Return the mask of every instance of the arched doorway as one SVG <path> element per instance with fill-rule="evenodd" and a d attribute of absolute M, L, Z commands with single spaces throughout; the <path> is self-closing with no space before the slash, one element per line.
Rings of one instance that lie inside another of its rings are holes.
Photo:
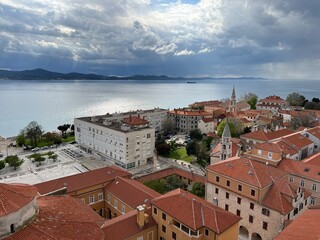
<path fill-rule="evenodd" d="M 262 240 L 262 237 L 257 233 L 252 233 L 252 237 L 251 240 Z"/>
<path fill-rule="evenodd" d="M 10 228 L 11 233 L 14 233 L 15 231 L 15 227 L 13 223 L 12 225 L 11 223 Z"/>
<path fill-rule="evenodd" d="M 237 239 L 242 240 L 248 240 L 249 238 L 249 232 L 246 227 L 242 226 L 240 226 L 239 229 L 239 238 Z"/>

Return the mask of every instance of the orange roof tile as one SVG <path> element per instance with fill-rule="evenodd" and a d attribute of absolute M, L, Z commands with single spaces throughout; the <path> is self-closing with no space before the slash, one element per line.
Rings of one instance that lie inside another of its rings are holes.
<path fill-rule="evenodd" d="M 137 223 L 137 210 L 131 211 L 126 214 L 117 217 L 107 221 L 105 223 L 102 227 L 102 229 L 105 234 L 105 239 L 108 240 L 122 240 L 127 239 L 139 233 L 156 225 L 157 224 L 154 220 L 152 216 L 151 210 L 150 208 L 146 210 L 146 212 L 149 216 L 149 222 L 142 228 L 139 227 Z"/>
<path fill-rule="evenodd" d="M 275 179 L 282 178 L 288 174 L 288 173 L 276 168 L 267 165 L 263 163 L 257 162 L 245 157 L 235 157 L 209 166 L 208 165 L 207 169 L 222 175 L 244 182 L 248 184 L 259 188 L 263 188 L 267 186 L 272 184 Z"/>
<path fill-rule="evenodd" d="M 243 138 L 253 139 L 263 141 L 268 141 L 276 139 L 290 134 L 295 133 L 291 130 L 287 129 L 280 129 L 280 130 L 272 132 L 265 132 L 262 130 L 260 130 L 256 131 L 241 135 L 240 137 Z"/>
<path fill-rule="evenodd" d="M 2 217 L 16 211 L 31 202 L 37 195 L 37 190 L 34 186 L 26 184 L 8 184 L 0 183 L 0 217 Z"/>
<path fill-rule="evenodd" d="M 298 149 L 294 148 L 292 145 L 287 142 L 281 140 L 277 142 L 274 143 L 277 144 L 282 150 L 284 155 L 287 156 L 287 154 L 291 155 L 289 157 L 294 155 L 297 154 L 298 154 Z"/>
<path fill-rule="evenodd" d="M 214 118 L 202 118 L 201 120 L 206 123 L 213 122 L 214 122 Z"/>
<path fill-rule="evenodd" d="M 223 232 L 241 220 L 241 218 L 200 198 L 192 194 L 180 189 L 176 189 L 155 199 L 151 201 L 151 204 L 162 210 L 164 212 L 183 224 L 194 230 L 197 230 L 202 227 L 205 227 L 210 229 L 216 233 L 219 234 Z"/>
<path fill-rule="evenodd" d="M 139 117 L 135 116 L 130 116 L 126 118 L 121 119 L 123 120 L 121 121 L 126 124 L 133 125 L 144 125 L 149 123 L 148 121 Z"/>
<path fill-rule="evenodd" d="M 307 130 L 308 133 L 319 139 L 320 139 L 320 126 L 318 126 Z"/>
<path fill-rule="evenodd" d="M 283 169 L 282 170 L 293 174 L 302 176 L 320 181 L 320 165 L 315 165 L 300 161 L 297 161 L 289 159 L 283 159 L 278 166 L 279 169 Z"/>
<path fill-rule="evenodd" d="M 320 213 L 320 209 L 313 209 L 311 208 L 306 210 L 292 222 L 281 232 L 278 235 L 275 239 L 276 240 L 293 240 L 291 239 L 300 240 L 304 240 L 306 239 L 311 240 L 319 240 L 320 238 L 320 230 L 319 225 Z"/>
<path fill-rule="evenodd" d="M 92 239 L 104 239 L 104 234 L 100 227 L 101 227 L 105 220 L 97 214 L 88 206 L 79 200 L 79 199 L 68 196 L 49 196 L 45 197 L 40 197 L 36 200 L 39 207 L 39 212 L 36 218 L 31 223 L 21 230 L 8 237 L 9 240 L 38 240 L 47 239 L 51 240 L 70 239 L 77 239 L 81 240 Z"/>
<path fill-rule="evenodd" d="M 263 150 L 270 152 L 277 153 L 281 154 L 282 153 L 282 149 L 275 143 L 266 142 L 264 143 L 253 145 L 253 148 L 255 148 Z"/>
<path fill-rule="evenodd" d="M 180 169 L 172 167 L 170 168 L 165 169 L 140 177 L 136 178 L 136 180 L 140 182 L 144 182 L 157 179 L 161 179 L 172 175 L 176 175 L 189 179 L 194 182 L 199 182 L 205 184 L 205 177 L 196 174 L 192 172 L 187 171 Z"/>
<path fill-rule="evenodd" d="M 319 165 L 320 167 L 320 152 L 319 152 L 315 154 L 314 154 L 303 160 L 301 161 L 303 162 L 314 165 Z"/>
<path fill-rule="evenodd" d="M 293 147 L 296 148 L 296 147 L 301 148 L 303 148 L 309 145 L 313 144 L 313 142 L 309 139 L 306 137 L 305 137 L 299 133 L 297 133 L 286 137 L 284 137 L 280 140 L 284 141 L 289 144 Z"/>
<path fill-rule="evenodd" d="M 105 190 L 113 195 L 129 206 L 134 209 L 138 206 L 144 204 L 150 205 L 150 200 L 162 195 L 155 191 L 135 180 L 118 177 L 116 177 L 114 181 L 106 186 L 105 185 Z M 148 201 L 145 200 L 148 199 Z"/>
<path fill-rule="evenodd" d="M 130 177 L 131 175 L 130 173 L 118 167 L 114 166 L 109 166 L 103 168 L 82 173 L 53 180 L 33 185 L 37 187 L 39 193 L 43 195 L 48 193 L 54 191 L 67 187 L 67 193 L 68 193 L 88 187 L 90 187 L 99 184 L 108 182 L 114 180 L 117 176 L 126 177 Z"/>
<path fill-rule="evenodd" d="M 178 109 L 175 109 L 170 111 L 169 110 L 168 114 L 180 115 L 187 116 L 209 116 L 212 114 L 210 113 L 205 111 L 197 110 Z"/>

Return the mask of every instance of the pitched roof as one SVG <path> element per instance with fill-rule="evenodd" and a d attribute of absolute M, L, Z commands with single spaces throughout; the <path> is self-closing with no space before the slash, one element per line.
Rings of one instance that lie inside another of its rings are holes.
<path fill-rule="evenodd" d="M 268 141 L 276 139 L 294 133 L 292 130 L 288 129 L 279 129 L 281 130 L 270 132 L 266 132 L 262 130 L 260 130 L 256 131 L 241 135 L 240 137 L 242 138 L 246 138 L 258 140 L 263 141 Z"/>
<path fill-rule="evenodd" d="M 320 213 L 320 209 L 315 208 L 315 209 L 310 208 L 306 210 L 292 222 L 281 232 L 278 235 L 275 239 L 276 240 L 289 240 L 293 239 L 298 240 L 306 240 L 304 239 L 313 240 L 319 240 L 320 238 L 320 230 L 319 225 Z"/>
<path fill-rule="evenodd" d="M 295 187 L 289 184 L 288 180 L 287 178 L 283 179 L 278 179 L 274 182 L 263 200 L 262 204 L 267 207 L 271 209 L 275 210 L 281 213 L 282 214 L 286 214 L 290 212 L 293 208 L 291 201 L 286 198 L 292 199 L 296 197 Z"/>
<path fill-rule="evenodd" d="M 205 111 L 199 110 L 180 109 L 175 109 L 168 112 L 168 114 L 182 115 L 185 116 L 209 116 L 212 114 L 210 113 Z"/>
<path fill-rule="evenodd" d="M 227 138 L 231 138 L 231 136 L 229 124 L 230 123 L 226 122 L 222 135 L 222 137 Z"/>
<path fill-rule="evenodd" d="M 232 226 L 236 223 L 241 220 L 241 218 L 200 198 L 192 194 L 180 189 L 176 189 L 155 199 L 151 201 L 151 204 L 162 210 L 164 212 L 183 224 L 194 230 L 197 230 L 202 227 L 205 227 L 210 229 L 216 233 L 219 234 L 223 232 Z"/>
<path fill-rule="evenodd" d="M 122 119 L 122 122 L 126 124 L 133 125 L 142 125 L 150 123 L 148 121 L 137 116 L 132 116 L 130 115 L 129 117 L 125 118 Z"/>
<path fill-rule="evenodd" d="M 307 130 L 308 133 L 314 136 L 319 139 L 320 139 L 320 126 L 318 126 Z"/>
<path fill-rule="evenodd" d="M 214 118 L 202 118 L 201 120 L 205 123 L 214 122 Z"/>
<path fill-rule="evenodd" d="M 0 183 L 0 217 L 5 216 L 11 213 L 16 211 L 31 202 L 37 195 L 37 190 L 34 186 L 26 184 L 8 184 Z"/>
<path fill-rule="evenodd" d="M 37 198 L 37 203 L 39 207 L 39 212 L 36 218 L 28 225 L 24 228 L 10 236 L 6 239 L 15 240 L 38 240 L 47 239 L 51 240 L 66 239 L 77 239 L 81 240 L 92 239 L 104 239 L 104 233 L 100 228 L 104 222 L 104 219 L 97 214 L 88 206 L 79 200 L 79 199 L 68 196 L 47 196 Z"/>
<path fill-rule="evenodd" d="M 116 177 L 114 181 L 106 186 L 105 185 L 105 190 L 113 195 L 129 206 L 134 209 L 138 206 L 144 204 L 150 205 L 150 200 L 156 197 L 160 196 L 162 195 L 155 191 L 135 180 L 118 177 Z"/>
<path fill-rule="evenodd" d="M 315 165 L 300 161 L 297 161 L 289 159 L 283 159 L 278 166 L 279 169 L 283 169 L 282 170 L 293 174 L 302 176 L 320 181 L 320 165 Z M 318 164 L 320 162 L 319 160 Z"/>
<path fill-rule="evenodd" d="M 108 182 L 114 180 L 117 176 L 126 177 L 132 176 L 130 173 L 118 167 L 113 166 L 106 167 L 90 171 L 78 174 L 57 179 L 37 184 L 33 185 L 37 187 L 39 193 L 43 195 L 63 188 L 67 186 L 67 193 L 69 193 L 81 189 L 99 184 Z"/>
<path fill-rule="evenodd" d="M 263 188 L 267 186 L 272 184 L 275 179 L 282 178 L 288 174 L 288 173 L 276 168 L 267 165 L 263 163 L 257 162 L 245 157 L 233 157 L 235 158 L 230 158 L 221 162 L 216 163 L 207 167 L 208 171 L 212 171 L 237 180 L 244 182 L 248 184 L 259 188 Z"/>
<path fill-rule="evenodd" d="M 256 144 L 252 147 L 263 150 L 270 152 L 277 153 L 281 154 L 282 153 L 282 149 L 275 143 L 265 142 L 264 143 Z"/>
<path fill-rule="evenodd" d="M 301 161 L 303 162 L 314 165 L 319 165 L 320 167 L 320 152 L 317 153 L 312 155 L 307 158 L 306 158 L 303 160 Z"/>
<path fill-rule="evenodd" d="M 295 148 L 295 147 L 302 148 L 314 143 L 311 140 L 306 137 L 305 137 L 299 133 L 297 133 L 281 138 L 283 139 L 281 140 L 286 142 Z"/>
<path fill-rule="evenodd" d="M 151 210 L 150 208 L 146 210 L 146 212 L 149 216 L 149 222 L 142 228 L 139 227 L 137 223 L 137 210 L 131 211 L 126 214 L 117 217 L 107 221 L 105 223 L 102 227 L 102 229 L 105 235 L 105 239 L 108 240 L 120 240 L 127 239 L 139 233 L 156 225 L 157 224 L 153 218 L 152 215 Z"/>

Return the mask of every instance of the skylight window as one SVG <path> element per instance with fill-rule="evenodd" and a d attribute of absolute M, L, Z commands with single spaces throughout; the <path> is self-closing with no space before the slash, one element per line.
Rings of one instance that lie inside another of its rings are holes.
<path fill-rule="evenodd" d="M 304 171 L 305 172 L 309 172 L 311 170 L 309 168 L 305 168 Z"/>

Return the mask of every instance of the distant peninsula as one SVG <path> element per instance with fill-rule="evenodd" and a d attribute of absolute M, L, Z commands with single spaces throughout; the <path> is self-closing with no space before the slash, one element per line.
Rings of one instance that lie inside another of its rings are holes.
<path fill-rule="evenodd" d="M 19 71 L 0 70 L 0 80 L 186 80 L 190 79 L 194 80 L 209 79 L 225 79 L 223 78 L 210 78 L 208 77 L 198 78 L 170 77 L 165 75 L 144 75 L 122 76 L 108 76 L 96 74 L 86 74 L 75 72 L 64 74 L 65 73 L 54 72 L 43 69 L 37 68 L 39 69 Z M 227 79 L 261 79 L 263 78 L 243 77 L 237 78 L 224 78 Z"/>

